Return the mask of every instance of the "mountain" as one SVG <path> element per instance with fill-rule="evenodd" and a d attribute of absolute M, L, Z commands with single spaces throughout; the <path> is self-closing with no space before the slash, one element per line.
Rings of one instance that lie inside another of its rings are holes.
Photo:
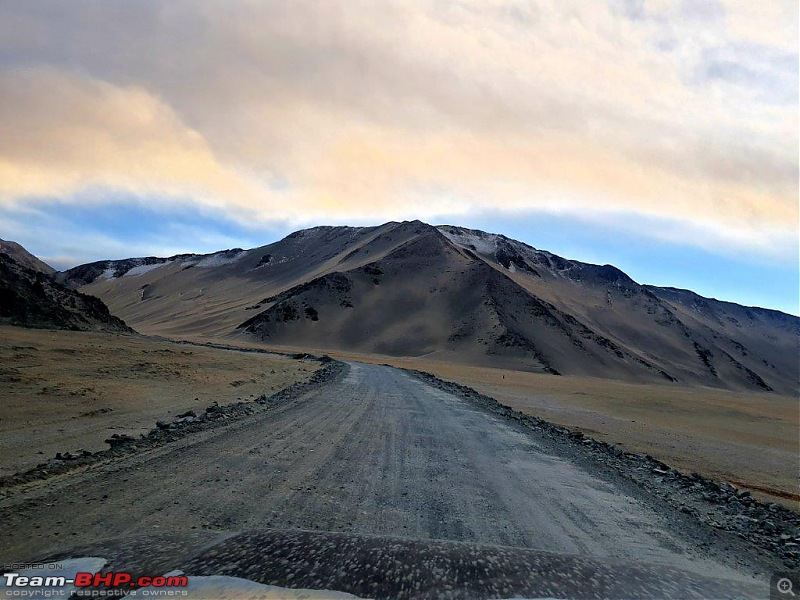
<path fill-rule="evenodd" d="M 702 297 L 686 290 L 640 285 L 615 267 L 572 261 L 497 234 L 451 226 L 434 227 L 415 220 L 372 227 L 318 227 L 296 232 L 276 243 L 250 250 L 234 249 L 211 254 L 104 261 L 78 267 L 57 275 L 62 281 L 104 299 L 112 311 L 143 332 L 178 337 L 246 338 L 276 345 L 333 349 L 398 356 L 420 356 L 468 364 L 567 374 L 792 393 L 797 393 L 800 319 L 777 311 L 745 307 Z"/>
<path fill-rule="evenodd" d="M 111 315 L 103 302 L 99 299 L 65 287 L 57 283 L 48 275 L 18 262 L 7 253 L 0 251 L 0 324 L 15 325 L 26 327 L 49 328 L 92 331 L 133 332 L 120 318 Z"/>
<path fill-rule="evenodd" d="M 52 275 L 56 272 L 54 268 L 27 251 L 23 246 L 13 241 L 8 241 L 0 239 L 0 252 L 9 256 L 19 264 L 32 270 L 43 273 L 47 275 Z"/>

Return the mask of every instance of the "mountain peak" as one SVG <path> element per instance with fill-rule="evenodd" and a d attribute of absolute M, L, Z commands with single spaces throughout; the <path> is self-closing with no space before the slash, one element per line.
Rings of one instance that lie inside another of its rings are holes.
<path fill-rule="evenodd" d="M 54 275 L 55 269 L 29 252 L 22 246 L 16 242 L 4 240 L 0 239 L 0 253 L 6 254 L 19 264 L 35 271 L 43 273 L 47 275 Z"/>

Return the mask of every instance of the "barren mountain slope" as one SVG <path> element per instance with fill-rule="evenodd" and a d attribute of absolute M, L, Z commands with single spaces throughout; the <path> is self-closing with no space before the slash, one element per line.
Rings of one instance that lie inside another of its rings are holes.
<path fill-rule="evenodd" d="M 49 275 L 54 275 L 55 269 L 32 254 L 19 244 L 13 241 L 9 241 L 0 239 L 0 253 L 4 253 L 8 255 L 19 264 L 32 270 L 40 272 Z"/>
<path fill-rule="evenodd" d="M 127 332 L 131 331 L 122 320 L 110 314 L 107 308 L 100 299 L 67 288 L 57 283 L 48 275 L 21 265 L 7 254 L 0 252 L 0 324 L 17 325 L 25 327 L 50 328 L 92 331 Z"/>
<path fill-rule="evenodd" d="M 208 255 L 180 255 L 168 258 L 151 257 L 112 261 L 101 261 L 79 266 L 58 275 L 67 284 L 103 298 L 115 314 L 124 315 L 127 321 L 144 333 L 174 336 L 224 337 L 233 333 L 238 325 L 251 316 L 261 300 L 325 273 L 362 264 L 408 238 L 411 232 L 396 237 L 392 232 L 397 223 L 372 228 L 322 227 L 298 231 L 275 243 L 250 250 L 232 249 Z"/>
<path fill-rule="evenodd" d="M 639 285 L 612 265 L 592 265 L 564 259 L 499 235 L 443 225 L 440 229 L 452 242 L 469 250 L 513 279 L 532 294 L 548 300 L 587 324 L 593 330 L 635 353 L 683 382 L 719 385 L 741 382 L 745 388 L 797 390 L 800 319 L 777 311 L 745 307 L 702 297 L 690 291 Z"/>
<path fill-rule="evenodd" d="M 247 251 L 236 249 L 209 255 L 105 261 L 72 269 L 61 275 L 64 280 L 104 299 L 113 311 L 144 332 L 184 337 L 247 337 L 275 345 L 307 346 L 400 356 L 427 356 L 464 363 L 558 373 L 621 378 L 636 381 L 668 381 L 740 389 L 774 390 L 789 394 L 797 391 L 797 356 L 800 319 L 787 314 L 705 299 L 690 292 L 640 285 L 616 268 L 568 260 L 499 235 L 449 226 L 437 228 L 415 221 L 366 228 L 322 227 L 299 231 L 274 244 Z"/>
<path fill-rule="evenodd" d="M 641 370 L 656 376 L 658 370 L 590 330 L 571 316 L 527 293 L 506 276 L 455 247 L 434 228 L 426 227 L 417 236 L 376 261 L 348 271 L 331 273 L 295 287 L 268 300 L 270 307 L 243 324 L 244 329 L 271 343 L 337 348 L 345 347 L 362 352 L 395 355 L 450 355 L 481 364 L 504 364 L 556 373 L 570 368 L 570 362 L 580 360 L 588 372 L 595 374 L 637 375 Z"/>

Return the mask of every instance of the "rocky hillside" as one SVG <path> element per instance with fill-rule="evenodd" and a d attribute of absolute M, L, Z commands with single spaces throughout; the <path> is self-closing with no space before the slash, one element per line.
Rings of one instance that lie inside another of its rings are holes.
<path fill-rule="evenodd" d="M 29 252 L 21 245 L 13 241 L 8 241 L 0 239 L 0 253 L 6 254 L 12 258 L 18 263 L 27 268 L 49 275 L 53 275 L 56 271 L 52 267 Z"/>
<path fill-rule="evenodd" d="M 28 327 L 94 331 L 133 332 L 121 319 L 110 314 L 107 307 L 100 299 L 67 288 L 55 282 L 53 278 L 41 271 L 32 269 L 18 262 L 8 254 L 0 252 L 0 323 Z"/>

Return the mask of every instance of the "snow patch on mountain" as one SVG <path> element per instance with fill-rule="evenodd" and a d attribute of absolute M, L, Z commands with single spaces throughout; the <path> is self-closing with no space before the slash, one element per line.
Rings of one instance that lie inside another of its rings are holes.
<path fill-rule="evenodd" d="M 189 261 L 184 264 L 192 264 L 196 267 L 208 268 L 222 266 L 235 263 L 246 255 L 248 251 L 240 250 L 226 250 L 202 258 L 196 261 Z"/>
<path fill-rule="evenodd" d="M 496 251 L 499 236 L 495 234 L 463 229 L 450 226 L 442 226 L 437 229 L 448 239 L 459 246 L 471 249 L 479 254 L 490 255 Z"/>
<path fill-rule="evenodd" d="M 169 265 L 173 263 L 173 261 L 167 261 L 162 263 L 146 264 L 139 265 L 132 268 L 125 273 L 122 277 L 133 277 L 140 276 L 153 270 Z"/>

